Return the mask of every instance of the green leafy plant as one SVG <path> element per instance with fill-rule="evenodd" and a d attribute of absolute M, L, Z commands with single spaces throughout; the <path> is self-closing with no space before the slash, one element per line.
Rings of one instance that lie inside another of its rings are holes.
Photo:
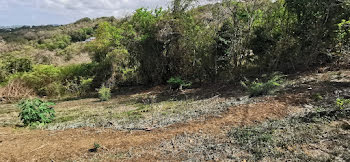
<path fill-rule="evenodd" d="M 192 85 L 192 83 L 181 79 L 180 77 L 171 77 L 167 82 L 171 87 L 173 89 L 182 89 L 184 87 L 188 87 Z"/>
<path fill-rule="evenodd" d="M 19 114 L 20 119 L 21 119 L 25 126 L 32 125 L 49 123 L 53 121 L 55 116 L 55 112 L 52 106 L 56 104 L 49 102 L 45 102 L 39 99 L 33 99 L 31 100 L 24 100 L 20 102 L 19 101 L 18 107 L 19 107 L 21 111 Z"/>
<path fill-rule="evenodd" d="M 246 88 L 249 92 L 251 97 L 259 96 L 263 95 L 267 95 L 272 94 L 276 92 L 283 82 L 283 80 L 284 76 L 278 73 L 274 73 L 265 81 L 260 81 L 257 79 L 256 81 L 250 82 L 248 80 L 246 81 L 247 82 L 241 81 L 241 85 Z M 263 76 L 263 78 L 265 77 L 267 76 Z"/>
<path fill-rule="evenodd" d="M 337 107 L 342 110 L 343 109 L 347 106 L 350 105 L 350 99 L 337 98 L 336 103 Z"/>
<path fill-rule="evenodd" d="M 322 95 L 319 93 L 317 93 L 312 96 L 313 100 L 317 102 L 318 101 L 320 101 L 324 99 Z"/>
<path fill-rule="evenodd" d="M 111 92 L 110 88 L 108 88 L 104 86 L 103 86 L 98 90 L 99 98 L 101 101 L 108 101 L 111 97 Z"/>
<path fill-rule="evenodd" d="M 89 149 L 89 152 L 97 152 L 100 147 L 101 147 L 100 144 L 96 143 L 94 143 L 94 145 L 92 149 Z"/>

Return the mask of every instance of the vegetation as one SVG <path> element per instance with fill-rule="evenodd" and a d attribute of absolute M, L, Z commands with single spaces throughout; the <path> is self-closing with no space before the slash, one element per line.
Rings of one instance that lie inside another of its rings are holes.
<path fill-rule="evenodd" d="M 179 77 L 172 77 L 166 82 L 172 87 L 170 88 L 175 90 L 179 89 L 182 90 L 183 87 L 187 87 L 191 86 L 192 83 L 191 82 L 187 82 L 183 80 Z"/>
<path fill-rule="evenodd" d="M 20 119 L 22 120 L 25 126 L 31 125 L 35 125 L 44 124 L 52 122 L 55 116 L 55 112 L 53 108 L 54 103 L 50 102 L 45 102 L 39 99 L 34 99 L 30 100 L 24 100 L 19 103 L 18 106 L 21 110 L 19 114 Z"/>
<path fill-rule="evenodd" d="M 89 149 L 89 152 L 97 152 L 100 147 L 101 147 L 98 143 L 94 143 L 94 147 L 91 149 Z"/>
<path fill-rule="evenodd" d="M 205 4 L 198 0 L 172 0 L 167 8 L 141 8 L 124 18 L 104 17 L 94 19 L 84 18 L 68 25 L 28 26 L 12 29 L 0 29 L 0 138 L 0 145 L 5 142 L 7 147 L 0 147 L 0 161 L 63 161 L 156 161 L 336 161 L 349 161 L 350 115 L 349 83 L 350 79 L 350 0 L 223 0 Z M 27 126 L 44 130 L 30 131 Z M 273 94 L 277 96 L 254 97 Z"/>
<path fill-rule="evenodd" d="M 339 127 L 328 123 L 336 123 L 336 118 L 345 119 L 348 113 L 337 112 L 332 116 L 327 114 L 323 115 L 318 114 L 316 118 L 309 119 L 308 116 L 292 118 L 279 121 L 272 121 L 254 126 L 239 128 L 233 128 L 228 135 L 234 142 L 234 146 L 239 146 L 242 150 L 247 151 L 249 155 L 245 156 L 248 160 L 259 161 L 265 159 L 292 159 L 298 161 L 323 161 L 332 160 L 337 158 L 348 159 L 349 153 L 344 152 L 347 147 L 344 141 L 350 139 L 338 131 L 335 130 Z M 312 146 L 316 144 L 323 149 L 321 150 L 328 150 L 327 154 L 311 155 L 302 151 L 303 146 L 308 145 Z M 324 148 L 319 143 L 330 140 L 333 145 L 333 148 Z M 343 130 L 349 130 L 345 126 Z M 338 154 L 341 152 L 345 154 Z"/>
<path fill-rule="evenodd" d="M 105 85 L 113 89 L 118 86 L 133 85 L 153 85 L 169 83 L 174 89 L 186 86 L 185 80 L 202 83 L 202 82 L 235 81 L 247 77 L 257 77 L 264 73 L 271 73 L 278 71 L 285 73 L 295 72 L 299 70 L 333 61 L 344 61 L 343 56 L 349 54 L 349 21 L 350 13 L 347 9 L 348 2 L 340 0 L 324 2 L 320 0 L 314 1 L 279 0 L 275 2 L 267 0 L 257 0 L 246 2 L 241 2 L 226 0 L 220 3 L 210 4 L 193 8 L 197 1 L 187 0 L 174 0 L 167 11 L 161 8 L 152 10 L 144 8 L 137 9 L 131 17 L 118 20 L 112 17 L 94 19 L 84 18 L 72 24 L 61 26 L 52 26 L 32 27 L 32 31 L 27 27 L 19 28 L 10 33 L 5 31 L 0 32 L 0 36 L 5 40 L 1 47 L 0 68 L 3 69 L 0 74 L 1 85 L 6 85 L 13 78 L 23 81 L 28 88 L 36 89 L 36 93 L 41 96 L 46 95 L 57 97 L 64 95 L 71 95 L 67 87 L 89 80 L 89 87 L 82 85 L 84 93 L 88 93 L 95 88 Z M 55 67 L 51 65 L 38 65 L 42 64 L 54 64 L 57 58 L 63 58 L 66 62 L 72 59 L 87 51 L 91 57 L 93 67 L 88 71 L 92 72 L 85 76 L 72 71 L 60 72 L 67 67 Z M 256 81 L 245 84 L 252 96 L 270 94 L 279 84 L 279 77 L 266 81 Z M 38 52 L 37 56 L 18 55 L 18 53 L 29 53 L 33 54 L 33 50 L 43 50 L 56 56 L 43 55 Z M 96 37 L 96 40 L 87 43 L 83 41 L 90 37 Z M 47 58 L 46 61 L 38 61 L 38 58 Z M 22 46 L 13 46 L 18 43 Z"/>
<path fill-rule="evenodd" d="M 98 90 L 99 98 L 101 101 L 108 101 L 111 97 L 111 92 L 110 88 L 108 88 L 104 86 L 103 86 Z"/>
<path fill-rule="evenodd" d="M 256 79 L 256 81 L 250 82 L 246 81 L 246 82 L 241 81 L 242 86 L 246 88 L 249 92 L 251 97 L 257 96 L 273 94 L 275 92 L 276 92 L 283 82 L 283 78 L 284 76 L 278 73 L 273 73 L 272 76 L 266 79 L 266 75 L 262 78 L 268 81 L 259 81 L 259 79 Z"/>
<path fill-rule="evenodd" d="M 341 110 L 345 108 L 349 105 L 350 105 L 350 99 L 337 98 L 336 102 L 336 106 Z"/>

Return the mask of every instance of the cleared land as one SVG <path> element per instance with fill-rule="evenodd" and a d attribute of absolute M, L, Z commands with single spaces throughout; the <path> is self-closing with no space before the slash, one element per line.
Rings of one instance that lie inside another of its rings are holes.
<path fill-rule="evenodd" d="M 212 160 L 216 161 L 227 160 L 237 161 L 246 160 L 278 161 L 282 160 L 337 161 L 350 161 L 350 112 L 347 108 L 339 112 L 334 103 L 335 99 L 339 97 L 347 97 L 350 93 L 350 70 L 339 70 L 322 73 L 311 73 L 290 77 L 284 88 L 277 95 L 257 98 L 249 98 L 245 93 L 235 86 L 224 85 L 208 86 L 204 88 L 191 89 L 180 92 L 169 92 L 166 87 L 157 87 L 149 89 L 137 88 L 126 92 L 122 91 L 116 93 L 112 100 L 107 102 L 99 102 L 94 98 L 58 102 L 55 107 L 57 114 L 56 121 L 40 129 L 23 128 L 18 118 L 18 111 L 15 105 L 0 105 L 0 161 L 56 161 L 69 160 L 85 161 L 89 160 L 96 161 L 171 160 L 177 161 L 190 160 Z M 101 146 L 95 153 L 88 150 L 93 148 L 95 142 Z"/>

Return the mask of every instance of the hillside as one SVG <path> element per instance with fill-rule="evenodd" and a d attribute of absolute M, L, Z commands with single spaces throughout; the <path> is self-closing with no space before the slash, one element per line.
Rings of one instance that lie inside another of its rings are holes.
<path fill-rule="evenodd" d="M 329 1 L 269 0 L 238 1 L 225 0 L 219 3 L 200 6 L 193 0 L 172 0 L 169 9 L 138 9 L 130 16 L 122 18 L 104 17 L 95 19 L 83 18 L 71 24 L 62 25 L 26 26 L 0 30 L 0 161 L 350 161 L 349 143 L 350 129 L 350 18 L 349 2 L 342 0 Z"/>
<path fill-rule="evenodd" d="M 291 77 L 280 92 L 276 95 L 256 98 L 249 98 L 246 93 L 237 91 L 237 87 L 225 85 L 187 90 L 179 93 L 164 94 L 164 87 L 157 87 L 149 89 L 138 88 L 131 91 L 116 93 L 109 102 L 102 103 L 93 98 L 58 102 L 55 107 L 57 114 L 55 122 L 45 126 L 40 130 L 34 130 L 19 127 L 18 110 L 13 104 L 1 105 L 0 120 L 2 124 L 0 138 L 0 161 L 21 161 L 25 160 L 36 161 L 60 160 L 95 161 L 146 161 L 163 160 L 167 161 L 200 160 L 213 160 L 217 161 L 226 160 L 240 161 L 244 160 L 255 161 L 271 161 L 299 160 L 316 161 L 331 160 L 348 161 L 350 156 L 348 151 L 350 132 L 350 122 L 348 106 L 342 110 L 335 104 L 336 98 L 349 96 L 350 88 L 350 70 L 342 70 L 319 73 L 307 73 Z M 95 152 L 90 150 L 94 148 L 94 143 L 102 146 Z"/>

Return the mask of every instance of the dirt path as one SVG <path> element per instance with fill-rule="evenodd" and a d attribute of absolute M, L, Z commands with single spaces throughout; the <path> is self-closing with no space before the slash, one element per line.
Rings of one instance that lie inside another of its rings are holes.
<path fill-rule="evenodd" d="M 109 129 L 94 129 L 90 128 L 74 129 L 59 131 L 31 130 L 24 129 L 0 128 L 0 161 L 38 161 L 61 160 L 73 159 L 91 155 L 88 151 L 92 147 L 95 142 L 101 145 L 105 150 L 122 151 L 126 151 L 132 148 L 141 148 L 145 146 L 155 145 L 165 140 L 170 139 L 179 134 L 184 132 L 189 133 L 195 133 L 200 131 L 211 134 L 217 134 L 221 133 L 234 125 L 238 126 L 257 123 L 269 119 L 275 119 L 282 118 L 293 112 L 297 111 L 301 108 L 290 106 L 286 103 L 268 97 L 265 102 L 253 104 L 244 105 L 230 108 L 228 112 L 226 112 L 219 117 L 211 117 L 207 118 L 203 121 L 194 121 L 187 123 L 179 124 L 175 124 L 168 127 L 153 130 L 148 132 L 144 131 L 117 131 Z"/>

